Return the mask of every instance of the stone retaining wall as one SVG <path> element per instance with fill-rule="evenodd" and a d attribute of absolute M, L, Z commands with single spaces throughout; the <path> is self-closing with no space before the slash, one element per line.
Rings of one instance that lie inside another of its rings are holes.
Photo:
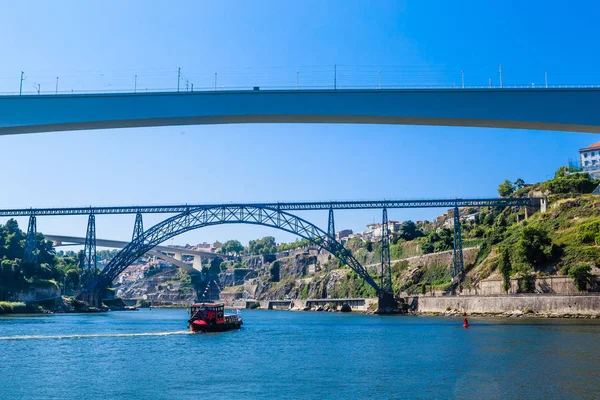
<path fill-rule="evenodd" d="M 585 295 L 545 295 L 514 295 L 492 296 L 485 297 L 481 296 L 445 296 L 441 297 L 419 296 L 414 296 L 407 299 L 409 305 L 418 312 L 431 313 L 443 313 L 449 311 L 465 312 L 469 314 L 498 314 L 519 311 L 545 314 L 566 315 L 581 315 L 600 316 L 600 295 L 589 294 Z"/>

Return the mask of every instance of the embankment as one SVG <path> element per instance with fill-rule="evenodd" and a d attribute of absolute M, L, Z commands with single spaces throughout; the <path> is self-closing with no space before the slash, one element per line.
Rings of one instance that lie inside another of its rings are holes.
<path fill-rule="evenodd" d="M 550 317 L 593 317 L 600 318 L 600 296 L 596 294 L 554 295 L 533 295 L 524 294 L 520 295 L 478 296 L 411 296 L 406 300 L 413 310 L 419 313 L 445 314 L 450 313 L 466 313 L 470 315 L 484 314 L 489 315 L 518 315 L 527 314 Z"/>

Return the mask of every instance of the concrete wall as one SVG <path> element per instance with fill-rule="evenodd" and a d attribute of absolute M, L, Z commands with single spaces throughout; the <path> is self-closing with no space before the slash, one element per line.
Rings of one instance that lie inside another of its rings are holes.
<path fill-rule="evenodd" d="M 52 298 L 61 295 L 61 291 L 53 286 L 49 286 L 45 288 L 32 288 L 27 291 L 17 292 L 13 294 L 9 297 L 9 301 L 20 302 L 27 302 Z"/>
<path fill-rule="evenodd" d="M 415 311 L 424 312 L 441 313 L 451 310 L 469 313 L 502 313 L 531 310 L 536 313 L 553 314 L 561 315 L 565 314 L 594 315 L 600 315 L 600 295 L 586 295 L 512 295 L 481 297 L 475 296 L 447 296 L 439 297 L 415 296 L 408 298 L 408 302 Z"/>
<path fill-rule="evenodd" d="M 535 289 L 536 293 L 571 294 L 576 294 L 580 293 L 573 283 L 572 277 L 564 276 L 553 276 L 551 277 L 540 277 L 535 279 Z M 505 295 L 502 279 L 487 279 L 479 282 L 476 287 L 469 289 L 463 289 L 462 295 L 478 295 L 482 296 L 493 295 Z M 515 294 L 520 292 L 520 279 L 511 279 L 509 294 Z M 593 288 L 598 288 L 598 278 L 596 278 Z"/>

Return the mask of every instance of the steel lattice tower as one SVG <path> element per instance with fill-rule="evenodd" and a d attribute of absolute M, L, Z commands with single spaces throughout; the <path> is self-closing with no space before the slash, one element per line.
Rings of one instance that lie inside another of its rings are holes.
<path fill-rule="evenodd" d="M 328 225 L 328 230 L 327 232 L 329 237 L 335 240 L 335 230 L 334 215 L 333 208 L 329 208 Z"/>
<path fill-rule="evenodd" d="M 86 287 L 88 287 L 90 282 L 91 273 L 96 270 L 96 238 L 95 221 L 95 217 L 93 213 L 89 214 L 84 251 L 82 270 L 82 274 L 86 271 Z"/>
<path fill-rule="evenodd" d="M 132 236 L 132 242 L 134 242 L 140 237 L 141 237 L 144 231 L 143 226 L 143 219 L 142 214 L 138 212 L 136 216 L 133 233 Z"/>
<path fill-rule="evenodd" d="M 392 292 L 392 286 L 391 267 L 390 254 L 389 231 L 387 209 L 383 207 L 382 230 L 382 237 L 381 260 L 381 290 L 385 292 Z"/>
<path fill-rule="evenodd" d="M 38 251 L 37 250 L 37 235 L 36 216 L 32 214 L 29 219 L 28 228 L 26 236 L 25 251 L 24 257 L 25 261 L 37 264 Z"/>
<path fill-rule="evenodd" d="M 464 272 L 464 265 L 463 252 L 461 230 L 461 225 L 459 211 L 458 207 L 455 207 L 453 213 L 454 228 L 454 232 L 453 269 L 453 276 L 461 276 Z"/>

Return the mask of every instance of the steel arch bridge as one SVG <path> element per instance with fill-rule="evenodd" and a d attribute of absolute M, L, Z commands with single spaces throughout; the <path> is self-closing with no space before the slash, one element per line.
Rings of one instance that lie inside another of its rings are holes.
<path fill-rule="evenodd" d="M 326 250 L 347 265 L 376 290 L 379 295 L 383 294 L 382 289 L 374 280 L 360 263 L 333 235 L 322 230 L 313 224 L 297 216 L 275 208 L 253 205 L 217 205 L 215 206 L 206 206 L 188 210 L 167 219 L 155 225 L 136 237 L 112 259 L 99 276 L 87 289 L 88 293 L 103 291 L 120 273 L 145 253 L 166 240 L 183 233 L 204 227 L 225 224 L 250 224 L 266 226 L 282 230 L 297 235 Z"/>

